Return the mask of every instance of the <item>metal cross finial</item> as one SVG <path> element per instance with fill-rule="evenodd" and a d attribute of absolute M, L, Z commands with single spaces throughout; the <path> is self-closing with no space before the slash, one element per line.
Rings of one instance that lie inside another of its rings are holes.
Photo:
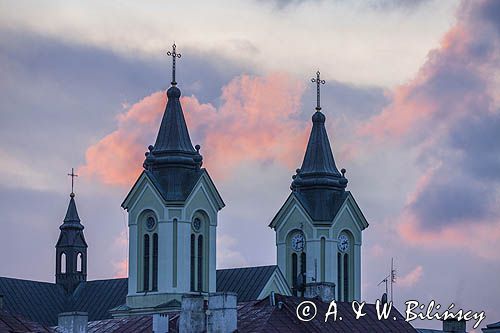
<path fill-rule="evenodd" d="M 312 78 L 311 81 L 311 82 L 316 83 L 317 87 L 317 105 L 316 110 L 319 111 L 321 110 L 320 101 L 320 84 L 325 84 L 325 80 L 321 80 L 320 77 L 320 73 L 318 70 L 316 73 L 316 78 Z"/>
<path fill-rule="evenodd" d="M 72 189 L 71 191 L 71 195 L 75 196 L 74 195 L 74 178 L 77 177 L 78 177 L 78 175 L 74 173 L 74 168 L 72 168 L 71 174 L 68 174 L 69 177 L 70 175 L 72 179 L 71 182 Z"/>
<path fill-rule="evenodd" d="M 172 52 L 168 51 L 167 54 L 167 55 L 172 57 L 173 61 L 172 72 L 172 81 L 171 83 L 174 87 L 177 83 L 175 78 L 176 64 L 176 58 L 180 58 L 181 56 L 181 54 L 180 53 L 176 53 L 176 46 L 175 41 L 174 44 L 172 46 Z"/>

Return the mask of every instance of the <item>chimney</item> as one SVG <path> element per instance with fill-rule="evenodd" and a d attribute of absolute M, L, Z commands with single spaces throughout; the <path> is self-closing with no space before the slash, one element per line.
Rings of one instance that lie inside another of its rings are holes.
<path fill-rule="evenodd" d="M 304 298 L 313 298 L 318 297 L 324 302 L 329 303 L 335 299 L 335 284 L 328 282 L 317 282 L 313 283 L 308 283 L 305 285 Z"/>
<path fill-rule="evenodd" d="M 168 314 L 164 313 L 159 313 L 161 314 L 153 314 L 153 333 L 168 333 L 169 331 L 169 318 Z"/>
<path fill-rule="evenodd" d="M 210 294 L 208 302 L 208 309 L 207 313 L 208 319 L 208 327 L 207 332 L 231 333 L 237 331 L 237 294 L 229 292 L 219 292 Z"/>
<path fill-rule="evenodd" d="M 464 320 L 450 319 L 446 320 L 443 320 L 443 331 L 446 332 L 451 332 L 456 333 L 454 332 L 459 332 L 463 333 L 466 332 L 466 321 Z"/>
<path fill-rule="evenodd" d="M 182 296 L 181 311 L 179 321 L 179 333 L 195 333 L 207 331 L 206 330 L 205 300 L 203 295 L 186 294 Z"/>
<path fill-rule="evenodd" d="M 58 316 L 58 332 L 67 333 L 88 333 L 88 313 L 84 312 L 78 312 L 73 312 L 60 313 Z"/>

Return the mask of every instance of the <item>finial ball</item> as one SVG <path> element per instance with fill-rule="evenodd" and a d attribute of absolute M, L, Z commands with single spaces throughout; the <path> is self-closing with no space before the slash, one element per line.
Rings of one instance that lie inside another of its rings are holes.
<path fill-rule="evenodd" d="M 74 198 L 75 196 L 76 195 L 72 192 L 70 195 L 71 198 Z"/>
<path fill-rule="evenodd" d="M 198 152 L 201 148 L 201 147 L 198 143 L 195 147 L 195 148 Z"/>
<path fill-rule="evenodd" d="M 341 170 L 342 176 L 345 176 L 346 170 L 347 169 L 343 168 Z"/>
<path fill-rule="evenodd" d="M 148 148 L 149 151 L 151 151 L 155 148 L 154 147 L 153 145 L 149 145 Z"/>

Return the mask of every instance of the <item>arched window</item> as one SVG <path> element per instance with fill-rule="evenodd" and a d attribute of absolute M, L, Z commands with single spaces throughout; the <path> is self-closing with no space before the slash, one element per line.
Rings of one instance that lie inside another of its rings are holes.
<path fill-rule="evenodd" d="M 297 255 L 296 253 L 292 253 L 292 285 L 294 296 L 297 296 L 297 289 L 298 285 L 297 281 L 298 277 L 298 264 Z"/>
<path fill-rule="evenodd" d="M 338 253 L 337 256 L 337 278 L 338 276 L 337 285 L 338 291 L 337 289 L 338 300 L 341 301 L 342 301 L 342 263 L 342 257 L 340 253 Z"/>
<path fill-rule="evenodd" d="M 149 288 L 149 282 L 150 274 L 149 276 L 150 262 L 150 239 L 148 234 L 144 234 L 144 243 L 143 270 L 143 290 L 148 292 Z"/>
<path fill-rule="evenodd" d="M 349 270 L 348 255 L 346 252 L 343 257 L 344 264 L 343 262 L 344 283 L 344 287 L 343 289 L 344 295 L 344 301 L 349 301 Z"/>
<path fill-rule="evenodd" d="M 77 265 L 77 272 L 82 272 L 83 270 L 83 262 L 82 253 L 79 252 L 77 255 L 76 261 Z"/>
<path fill-rule="evenodd" d="M 203 266 L 203 235 L 199 235 L 198 240 L 198 269 L 197 267 L 198 273 L 198 286 L 197 290 L 200 291 L 204 291 L 203 280 L 204 271 Z"/>
<path fill-rule="evenodd" d="M 326 267 L 325 268 L 326 262 L 325 249 L 326 241 L 324 237 L 322 237 L 320 243 L 320 281 L 324 283 L 325 279 Z"/>
<path fill-rule="evenodd" d="M 191 269 L 190 273 L 191 279 L 191 291 L 207 292 L 209 288 L 208 275 L 209 258 L 208 257 L 209 233 L 209 228 L 210 224 L 208 220 L 208 216 L 202 211 L 197 211 L 193 217 L 191 225 L 192 229 L 191 234 L 191 263 L 190 267 Z"/>
<path fill-rule="evenodd" d="M 157 291 L 158 289 L 158 234 L 154 232 L 153 237 L 153 249 L 152 278 L 152 290 Z"/>
<path fill-rule="evenodd" d="M 305 284 L 306 280 L 306 254 L 307 253 L 303 252 L 301 254 L 301 267 L 300 271 L 302 275 L 303 280 L 302 280 Z"/>
<path fill-rule="evenodd" d="M 60 261 L 61 273 L 66 273 L 66 254 L 64 253 L 63 252 L 60 256 Z"/>
<path fill-rule="evenodd" d="M 191 278 L 190 289 L 191 291 L 195 291 L 195 257 L 195 235 L 193 234 L 191 234 L 191 241 L 190 245 L 191 255 L 190 274 Z"/>

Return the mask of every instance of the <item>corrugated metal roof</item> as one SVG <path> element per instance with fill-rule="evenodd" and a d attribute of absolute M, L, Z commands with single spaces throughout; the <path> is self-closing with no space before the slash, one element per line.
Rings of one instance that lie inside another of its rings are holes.
<path fill-rule="evenodd" d="M 4 310 L 0 310 L 0 332 L 21 332 L 25 333 L 34 332 L 40 333 L 45 332 L 52 333 L 55 331 L 51 328 L 40 324 L 26 319 L 18 315 L 14 315 Z"/>
<path fill-rule="evenodd" d="M 325 323 L 324 318 L 330 304 L 322 302 L 318 299 L 308 299 L 316 304 L 318 315 L 312 320 L 307 322 L 298 320 L 296 313 L 296 308 L 305 299 L 300 297 L 276 295 L 276 302 L 274 306 L 270 304 L 269 299 L 245 302 L 238 305 L 238 332 L 266 333 L 271 332 L 283 333 L 298 332 L 324 332 L 385 333 L 389 332 L 408 333 L 413 333 L 417 332 L 394 307 L 393 307 L 387 320 L 377 320 L 375 304 L 365 304 L 363 311 L 367 314 L 357 320 L 349 302 L 337 302 L 338 318 L 334 322 L 331 316 Z M 152 333 L 152 315 L 105 320 L 89 323 L 89 333 L 137 332 L 142 333 Z M 179 317 L 178 313 L 170 314 L 169 332 L 178 333 L 177 324 Z M 276 305 L 280 302 L 281 306 Z"/>
<path fill-rule="evenodd" d="M 13 314 L 19 314 L 30 320 L 44 324 L 53 325 L 57 323 L 57 314 L 64 311 L 66 303 L 66 298 L 64 290 L 62 286 L 51 283 L 17 279 L 12 278 L 0 277 L 0 294 L 4 295 L 3 301 L 5 310 Z"/>
<path fill-rule="evenodd" d="M 238 302 L 245 302 L 251 300 L 256 300 L 259 295 L 277 268 L 276 264 L 268 266 L 263 266 L 239 268 L 223 269 L 217 270 L 217 291 L 234 292 L 238 294 Z"/>
<path fill-rule="evenodd" d="M 124 304 L 127 293 L 127 279 L 114 279 L 83 282 L 77 288 L 74 293 L 69 295 L 65 293 L 62 286 L 52 283 L 34 281 L 0 277 L 0 294 L 4 295 L 4 309 L 11 313 L 22 315 L 28 319 L 44 324 L 51 325 L 57 325 L 57 315 L 62 312 L 75 311 L 81 311 L 88 312 L 90 321 L 102 319 L 111 318 L 108 310 L 119 305 Z"/>
<path fill-rule="evenodd" d="M 0 277 L 0 294 L 4 294 L 4 308 L 14 314 L 19 314 L 31 320 L 52 326 L 57 324 L 57 317 L 59 313 L 71 311 L 80 311 L 88 313 L 89 321 L 96 321 L 111 318 L 109 310 L 126 303 L 126 297 L 128 289 L 128 279 L 111 279 L 82 282 L 72 294 L 66 294 L 62 286 L 51 283 Z M 226 291 L 238 293 L 238 302 L 245 302 L 251 300 L 256 300 L 276 269 L 276 265 L 268 266 L 237 268 L 217 270 L 217 291 Z"/>

